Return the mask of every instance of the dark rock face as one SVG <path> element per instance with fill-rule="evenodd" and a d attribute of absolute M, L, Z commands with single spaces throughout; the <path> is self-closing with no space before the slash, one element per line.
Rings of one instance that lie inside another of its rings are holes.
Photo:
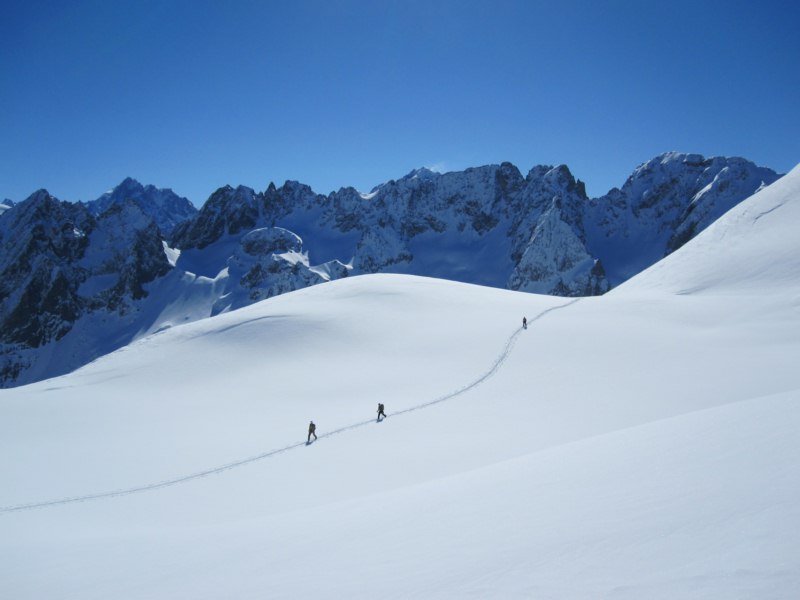
<path fill-rule="evenodd" d="M 166 258 L 158 226 L 132 202 L 115 205 L 98 218 L 93 217 L 84 205 L 59 201 L 41 189 L 0 219 L 0 363 L 0 377 L 4 377 L 3 385 L 13 381 L 25 367 L 37 362 L 30 351 L 58 341 L 68 334 L 80 319 L 90 314 L 101 312 L 120 317 L 135 309 L 135 301 L 147 296 L 144 285 L 163 275 L 171 268 Z"/>
<path fill-rule="evenodd" d="M 76 291 L 83 275 L 75 264 L 85 255 L 89 237 L 97 222 L 82 206 L 59 202 L 44 190 L 40 190 L 7 214 L 0 224 L 0 242 L 2 249 L 0 268 L 0 342 L 36 348 L 52 340 L 59 340 L 69 329 L 69 324 L 83 310 L 83 304 Z"/>
<path fill-rule="evenodd" d="M 91 239 L 91 255 L 81 263 L 87 271 L 87 277 L 98 276 L 111 276 L 117 279 L 114 283 L 88 300 L 93 309 L 103 308 L 114 311 L 128 311 L 130 300 L 138 300 L 148 296 L 143 286 L 168 272 L 170 267 L 165 255 L 160 231 L 155 222 L 131 200 L 111 207 L 98 218 L 96 231 Z"/>
<path fill-rule="evenodd" d="M 245 186 L 240 186 L 235 189 L 228 186 L 219 189 L 211 195 L 201 211 L 194 218 L 178 225 L 172 235 L 173 245 L 182 248 L 203 248 L 225 236 L 248 231 L 256 226 L 264 198 Z"/>

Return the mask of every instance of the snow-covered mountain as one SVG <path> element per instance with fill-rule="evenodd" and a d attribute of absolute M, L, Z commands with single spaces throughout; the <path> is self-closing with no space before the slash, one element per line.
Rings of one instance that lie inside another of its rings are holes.
<path fill-rule="evenodd" d="M 0 204 L 0 214 L 2 214 L 9 209 L 14 205 L 13 201 L 9 199 L 4 199 Z"/>
<path fill-rule="evenodd" d="M 618 285 L 682 246 L 731 208 L 763 187 L 772 183 L 779 177 L 776 173 L 741 158 L 704 157 L 696 154 L 666 153 L 647 162 L 637 168 L 620 189 L 613 189 L 605 196 L 592 200 L 585 216 L 589 252 L 601 258 L 611 285 Z"/>
<path fill-rule="evenodd" d="M 800 475 L 796 458 L 800 449 L 800 310 L 800 167 L 735 207 L 674 253 L 604 296 L 575 299 L 522 293 L 428 278 L 381 274 L 344 278 L 148 336 L 69 375 L 0 393 L 0 588 L 8 598 L 140 599 L 293 598 L 306 594 L 337 598 L 427 598 L 792 599 L 800 588 Z M 297 242 L 285 232 L 259 241 L 289 253 Z M 310 419 L 317 424 L 318 441 L 305 445 Z M 386 404 L 388 419 L 375 422 L 377 402 Z"/>
<path fill-rule="evenodd" d="M 0 377 L 6 382 L 24 382 L 71 370 L 130 341 L 132 334 L 128 329 L 140 310 L 140 301 L 148 295 L 145 285 L 167 274 L 171 267 L 165 254 L 158 227 L 134 202 L 128 201 L 115 204 L 96 218 L 83 205 L 60 201 L 41 189 L 0 218 L 0 322 L 2 326 L 2 353 L 0 357 Z"/>
<path fill-rule="evenodd" d="M 126 178 L 119 185 L 105 193 L 95 200 L 86 203 L 88 210 L 97 217 L 113 206 L 126 201 L 131 201 L 139 207 L 143 213 L 152 218 L 165 236 L 169 236 L 176 225 L 196 215 L 198 211 L 189 200 L 176 194 L 170 189 L 161 189 L 151 185 L 144 186 L 133 178 Z"/>
<path fill-rule="evenodd" d="M 271 184 L 262 194 L 248 188 L 222 188 L 213 194 L 197 216 L 176 227 L 171 244 L 184 250 L 214 248 L 210 254 L 218 255 L 217 273 L 229 258 L 215 249 L 230 246 L 234 238 L 256 228 L 281 227 L 300 235 L 310 257 L 318 257 L 322 263 L 337 261 L 335 270 L 343 275 L 382 272 L 416 274 L 515 289 L 527 289 L 563 295 L 599 294 L 607 289 L 600 264 L 586 254 L 582 210 L 588 201 L 583 186 L 565 167 L 536 167 L 524 178 L 515 166 L 507 163 L 442 174 L 419 169 L 398 180 L 382 184 L 366 195 L 347 187 L 327 196 L 316 194 L 307 186 L 291 181 L 278 188 Z M 531 252 L 521 266 L 519 262 L 528 249 L 548 245 L 546 254 Z"/>
<path fill-rule="evenodd" d="M 544 294 L 575 297 L 602 294 L 685 243 L 725 211 L 779 176 L 742 159 L 668 153 L 643 164 L 622 187 L 593 200 L 566 166 L 536 166 L 524 176 L 510 162 L 441 174 L 422 168 L 378 186 L 366 195 L 347 187 L 326 196 L 292 180 L 259 193 L 245 186 L 219 188 L 199 211 L 171 191 L 143 185 L 130 178 L 88 205 L 63 203 L 41 190 L 0 217 L 0 327 L 0 383 L 17 385 L 64 373 L 152 331 L 238 308 L 277 295 L 353 275 L 376 273 L 412 274 Z"/>
<path fill-rule="evenodd" d="M 224 250 L 252 229 L 277 226 L 299 234 L 309 255 L 325 262 L 335 260 L 350 267 L 340 274 L 387 272 L 423 275 L 539 293 L 569 296 L 598 295 L 677 249 L 732 206 L 778 178 L 778 174 L 739 158 L 704 158 L 698 155 L 667 153 L 640 166 L 620 190 L 616 188 L 601 198 L 588 199 L 583 183 L 575 179 L 566 166 L 533 168 L 525 177 L 510 163 L 441 174 L 421 168 L 396 181 L 386 182 L 365 195 L 347 187 L 325 197 L 296 182 L 288 182 L 278 189 L 272 184 L 262 194 L 245 187 L 223 187 L 213 194 L 197 216 L 176 227 L 171 244 L 184 250 L 212 248 L 218 260 L 211 271 L 220 272 L 232 254 Z M 244 289 L 253 288 L 241 280 Z"/>

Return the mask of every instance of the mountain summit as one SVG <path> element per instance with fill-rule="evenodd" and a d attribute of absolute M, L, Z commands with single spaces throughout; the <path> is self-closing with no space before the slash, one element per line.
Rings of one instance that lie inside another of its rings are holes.
<path fill-rule="evenodd" d="M 118 185 L 95 200 L 85 203 L 92 215 L 99 216 L 113 205 L 128 201 L 132 201 L 147 215 L 151 217 L 165 236 L 169 235 L 177 224 L 194 216 L 198 211 L 189 200 L 176 194 L 169 188 L 160 189 L 152 185 L 145 186 L 129 176 Z"/>

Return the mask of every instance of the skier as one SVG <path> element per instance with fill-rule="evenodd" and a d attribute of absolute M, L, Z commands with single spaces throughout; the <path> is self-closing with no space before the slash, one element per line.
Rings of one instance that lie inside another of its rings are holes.
<path fill-rule="evenodd" d="M 526 317 L 523 317 L 523 322 L 522 320 L 523 325 L 523 329 L 527 329 L 527 321 Z"/>
<path fill-rule="evenodd" d="M 378 405 L 378 416 L 377 420 L 380 422 L 382 417 L 386 419 L 386 415 L 384 409 L 384 404 L 380 403 Z"/>
<path fill-rule="evenodd" d="M 308 438 L 307 443 L 310 443 L 310 439 L 312 435 L 313 435 L 316 441 L 317 437 L 317 436 L 315 432 L 316 426 L 312 420 L 309 425 L 308 432 Z"/>

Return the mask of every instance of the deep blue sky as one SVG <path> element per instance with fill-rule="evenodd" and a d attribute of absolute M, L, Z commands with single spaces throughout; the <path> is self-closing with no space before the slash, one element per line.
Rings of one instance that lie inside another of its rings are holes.
<path fill-rule="evenodd" d="M 93 199 L 128 176 L 174 190 L 200 205 L 217 186 L 243 184 L 262 190 L 270 181 L 301 180 L 323 194 L 348 184 L 364 190 L 422 165 L 450 171 L 509 160 L 525 172 L 535 164 L 567 164 L 594 196 L 622 183 L 636 165 L 664 151 L 675 150 L 714 155 L 738 155 L 784 172 L 800 161 L 800 5 L 796 2 L 683 1 L 657 2 L 416 1 L 390 2 L 289 2 L 209 1 L 165 2 L 100 0 L 61 2 L 4 2 L 0 27 L 0 196 L 20 201 L 42 186 L 63 200 Z"/>

